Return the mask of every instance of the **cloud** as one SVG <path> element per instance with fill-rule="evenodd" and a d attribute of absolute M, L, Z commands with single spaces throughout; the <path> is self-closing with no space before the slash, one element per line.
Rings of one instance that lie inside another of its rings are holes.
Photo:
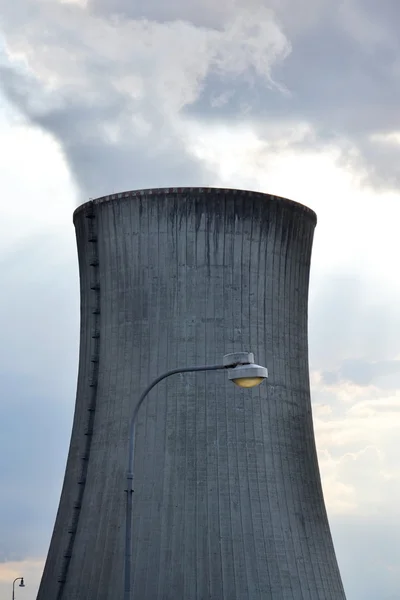
<path fill-rule="evenodd" d="M 333 513 L 347 513 L 354 512 L 358 515 L 380 514 L 382 510 L 391 510 L 397 515 L 400 499 L 400 471 L 394 450 L 397 444 L 398 431 L 400 427 L 400 392 L 396 389 L 384 389 L 375 385 L 369 385 L 344 382 L 329 382 L 317 371 L 312 371 L 313 404 L 313 411 L 320 465 L 323 475 L 328 502 Z M 388 504 L 389 497 L 391 509 Z"/>
<path fill-rule="evenodd" d="M 346 592 L 348 599 L 373 600 L 393 600 L 397 599 L 400 580 L 400 557 L 399 546 L 397 542 L 400 532 L 397 519 L 390 515 L 391 523 L 388 527 L 388 520 L 385 514 L 366 517 L 352 514 L 351 516 L 339 516 L 331 518 L 331 523 L 334 528 L 335 534 L 334 540 L 337 554 L 340 560 L 341 571 Z M 348 542 L 353 539 L 354 545 Z"/>
<path fill-rule="evenodd" d="M 336 381 L 351 381 L 360 385 L 368 385 L 379 379 L 379 383 L 381 387 L 386 387 L 387 385 L 393 389 L 400 386 L 400 360 L 391 360 L 371 362 L 360 359 L 349 359 L 342 362 L 340 368 L 336 371 L 328 371 L 323 373 L 323 378 L 326 383 L 332 383 Z M 388 383 L 385 382 L 389 379 Z"/>
<path fill-rule="evenodd" d="M 34 3 L 19 0 L 20 12 L 7 11 L 7 61 L 2 70 L 2 86 L 9 99 L 34 123 L 52 134 L 60 143 L 81 191 L 91 196 L 100 195 L 118 189 L 163 185 L 208 184 L 215 182 L 215 176 L 188 152 L 180 119 L 181 109 L 197 100 L 207 75 L 214 74 L 232 81 L 237 78 L 246 80 L 251 72 L 271 86 L 275 86 L 270 67 L 290 50 L 270 11 L 240 13 L 220 30 L 197 27 L 183 20 L 161 23 L 145 19 L 133 21 L 93 14 L 82 6 L 42 1 Z M 17 63 L 20 56 L 24 56 L 25 68 Z M 21 21 L 21 15 L 27 12 L 31 17 Z"/>
<path fill-rule="evenodd" d="M 318 371 L 312 371 L 312 379 L 314 424 L 325 498 L 347 597 L 363 600 L 395 599 L 400 583 L 400 555 L 397 542 L 400 532 L 400 471 L 397 458 L 398 434 L 400 426 L 400 394 L 398 390 L 383 390 L 375 385 L 364 386 L 339 381 L 329 385 Z"/>
<path fill-rule="evenodd" d="M 215 174 L 193 157 L 186 144 L 185 121 L 207 124 L 224 122 L 234 129 L 239 121 L 256 129 L 260 141 L 271 141 L 271 127 L 282 142 L 286 129 L 303 126 L 302 135 L 289 143 L 293 149 L 338 148 L 338 163 L 357 169 L 367 183 L 383 188 L 395 188 L 399 181 L 399 141 L 393 135 L 400 131 L 397 107 L 400 91 L 397 74 L 398 38 L 392 26 L 397 4 L 389 0 L 379 9 L 371 2 L 352 0 L 339 4 L 326 0 L 307 0 L 307 9 L 289 2 L 225 0 L 220 2 L 136 2 L 101 0 L 62 2 L 19 0 L 11 5 L 2 0 L 7 52 L 2 74 L 3 90 L 29 119 L 56 137 L 62 145 L 73 172 L 84 194 L 95 195 L 130 187 L 182 184 L 216 184 Z M 26 70 L 17 67 L 16 59 L 22 60 Z"/>
<path fill-rule="evenodd" d="M 382 296 L 382 288 L 376 287 L 374 280 L 370 281 L 359 273 L 345 273 L 342 266 L 342 273 L 338 269 L 333 272 L 328 271 L 315 284 L 310 301 L 310 349 L 313 365 L 331 374 L 333 365 L 338 369 L 337 376 L 342 379 L 359 382 L 361 377 L 373 379 L 383 374 L 384 366 L 391 367 L 393 373 L 399 368 L 394 361 L 399 352 L 399 344 L 396 329 L 396 324 L 400 325 L 400 318 L 396 306 L 399 293 L 391 284 L 390 278 L 384 281 L 385 292 L 392 292 L 392 300 L 388 302 L 386 295 Z M 370 371 L 370 375 L 360 373 L 363 368 Z M 389 278 L 390 270 L 381 265 Z"/>
<path fill-rule="evenodd" d="M 68 427 L 71 423 L 70 412 L 67 408 L 66 393 L 60 394 L 55 404 L 54 397 L 40 389 L 40 384 L 33 378 L 25 377 L 19 372 L 11 374 L 0 370 L 2 404 L 0 411 L 2 426 L 0 445 L 2 456 L 0 460 L 1 481 L 0 520 L 1 537 L 0 552 L 0 562 L 23 559 L 27 556 L 45 556 L 51 530 L 49 516 L 55 517 L 55 509 L 62 481 L 61 470 L 68 441 Z"/>
<path fill-rule="evenodd" d="M 398 68 L 399 41 L 393 26 L 393 16 L 399 8 L 392 0 L 379 7 L 371 2 L 348 1 L 344 3 L 324 2 L 308 2 L 308 11 L 303 3 L 296 9 L 292 3 L 273 4 L 281 28 L 291 44 L 291 52 L 275 67 L 274 76 L 288 92 L 284 95 L 266 90 L 259 80 L 253 86 L 239 85 L 224 106 L 217 109 L 213 103 L 216 82 L 212 80 L 203 89 L 201 97 L 190 109 L 191 117 L 209 122 L 224 121 L 234 126 L 240 114 L 240 122 L 246 121 L 255 128 L 261 140 L 269 141 L 271 123 L 284 129 L 297 124 L 307 124 L 303 139 L 296 142 L 296 148 L 329 150 L 332 145 L 341 151 L 337 157 L 340 164 L 358 170 L 367 183 L 381 189 L 394 189 L 398 187 L 400 171 L 398 167 L 400 147 L 397 139 L 387 138 L 385 134 L 397 133 L 400 126 L 397 108 L 400 91 Z"/>
<path fill-rule="evenodd" d="M 3 72 L 3 90 L 32 121 L 49 131 L 61 142 L 73 172 L 85 194 L 94 195 L 129 187 L 181 184 L 213 184 L 217 179 L 188 150 L 181 116 L 195 122 L 224 122 L 235 128 L 238 121 L 254 127 L 260 140 L 270 140 L 271 125 L 279 128 L 283 140 L 286 128 L 304 124 L 303 136 L 291 144 L 295 148 L 336 146 L 340 163 L 357 169 L 369 183 L 382 188 L 395 188 L 399 180 L 399 142 L 393 136 L 400 128 L 397 109 L 400 90 L 397 74 L 398 39 L 392 24 L 397 8 L 394 0 L 389 0 L 379 9 L 371 2 L 352 0 L 339 4 L 324 0 L 307 0 L 307 7 L 294 7 L 291 2 L 226 0 L 218 3 L 191 2 L 136 2 L 101 0 L 58 2 L 19 0 L 11 5 L 2 0 L 8 52 L 7 70 Z M 15 70 L 15 58 L 22 58 L 30 73 Z M 99 165 L 106 165 L 107 178 L 102 178 L 103 169 Z"/>

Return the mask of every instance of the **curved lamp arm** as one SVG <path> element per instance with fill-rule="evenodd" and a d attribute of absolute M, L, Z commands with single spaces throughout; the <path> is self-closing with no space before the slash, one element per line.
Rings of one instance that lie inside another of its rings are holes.
<path fill-rule="evenodd" d="M 139 410 L 150 391 L 160 382 L 170 376 L 176 374 L 188 372 L 193 372 L 219 370 L 227 369 L 226 365 L 213 365 L 209 366 L 196 366 L 172 369 L 162 374 L 152 381 L 149 386 L 145 389 L 135 407 L 133 413 L 131 420 L 130 427 L 128 461 L 127 478 L 131 480 L 133 479 L 133 475 L 135 431 L 135 426 Z"/>
<path fill-rule="evenodd" d="M 135 444 L 135 426 L 139 410 L 148 394 L 159 382 L 168 377 L 175 374 L 190 372 L 200 372 L 209 371 L 228 370 L 229 379 L 237 382 L 244 379 L 251 380 L 251 385 L 246 387 L 252 387 L 259 384 L 263 380 L 267 378 L 268 372 L 266 368 L 254 364 L 254 353 L 242 352 L 224 355 L 222 364 L 176 368 L 168 371 L 162 374 L 152 381 L 148 387 L 142 393 L 134 409 L 132 416 L 130 425 L 128 461 L 126 479 L 127 477 L 126 502 L 126 517 L 124 567 L 124 600 L 132 600 L 131 593 L 132 578 L 131 576 L 132 520 L 133 488 L 134 456 Z"/>
<path fill-rule="evenodd" d="M 15 583 L 20 580 L 21 582 L 20 587 L 25 587 L 24 582 L 24 577 L 18 577 L 14 579 L 12 587 L 12 600 L 15 600 Z"/>
<path fill-rule="evenodd" d="M 133 474 L 134 466 L 135 432 L 135 426 L 139 410 L 150 391 L 161 381 L 171 375 L 188 372 L 211 371 L 226 369 L 227 366 L 218 364 L 209 366 L 198 366 L 179 368 L 170 370 L 162 374 L 152 381 L 148 387 L 143 392 L 134 409 L 130 425 L 129 446 L 127 472 L 127 489 L 125 490 L 127 495 L 126 508 L 125 552 L 124 587 L 124 600 L 131 600 L 131 557 L 132 535 Z"/>

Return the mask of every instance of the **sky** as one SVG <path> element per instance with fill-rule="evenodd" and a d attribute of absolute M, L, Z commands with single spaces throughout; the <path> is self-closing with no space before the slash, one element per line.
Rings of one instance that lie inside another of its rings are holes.
<path fill-rule="evenodd" d="M 24 575 L 27 588 L 17 590 L 17 599 L 35 600 L 58 504 L 73 416 L 78 357 L 79 311 L 78 274 L 72 211 L 88 198 L 134 188 L 195 185 L 253 189 L 294 199 L 316 210 L 318 218 L 312 261 L 309 313 L 310 365 L 314 422 L 324 492 L 335 546 L 348 600 L 395 600 L 400 584 L 400 468 L 398 439 L 400 428 L 400 240 L 398 225 L 400 218 L 400 42 L 397 29 L 400 12 L 399 0 L 305 0 L 301 3 L 288 0 L 136 0 L 0 0 L 0 277 L 0 600 L 9 599 L 12 579 Z"/>

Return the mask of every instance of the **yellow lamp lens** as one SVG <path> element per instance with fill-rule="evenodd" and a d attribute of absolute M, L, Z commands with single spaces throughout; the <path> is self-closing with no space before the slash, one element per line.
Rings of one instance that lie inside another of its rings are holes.
<path fill-rule="evenodd" d="M 243 377 L 245 378 L 241 378 L 233 379 L 233 382 L 238 386 L 242 388 L 251 388 L 260 385 L 264 380 L 264 378 L 260 377 Z"/>

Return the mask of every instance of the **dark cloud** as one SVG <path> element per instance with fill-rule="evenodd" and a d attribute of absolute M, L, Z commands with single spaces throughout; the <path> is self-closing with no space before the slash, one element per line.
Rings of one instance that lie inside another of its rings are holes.
<path fill-rule="evenodd" d="M 187 153 L 182 142 L 163 117 L 154 110 L 149 121 L 149 130 L 145 136 L 138 135 L 132 123 L 131 117 L 135 110 L 122 95 L 107 89 L 97 103 L 88 102 L 74 93 L 63 98 L 54 98 L 34 79 L 4 67 L 0 72 L 3 89 L 7 97 L 30 121 L 55 137 L 60 143 L 73 175 L 81 191 L 82 200 L 124 189 L 185 185 L 206 185 L 213 181 L 213 176 Z M 116 130 L 117 139 L 112 140 L 112 129 Z"/>

